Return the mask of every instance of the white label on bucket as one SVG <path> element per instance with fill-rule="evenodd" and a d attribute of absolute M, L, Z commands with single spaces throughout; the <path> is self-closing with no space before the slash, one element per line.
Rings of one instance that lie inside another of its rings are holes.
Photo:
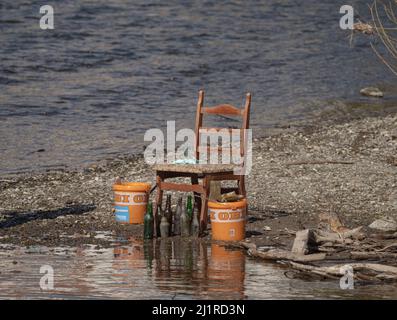
<path fill-rule="evenodd" d="M 214 209 L 210 208 L 209 211 L 211 222 L 224 223 L 240 222 L 245 220 L 244 210 L 243 208 L 233 209 Z"/>
<path fill-rule="evenodd" d="M 127 192 L 115 191 L 115 205 L 125 205 L 146 205 L 147 203 L 147 193 L 141 192 Z"/>

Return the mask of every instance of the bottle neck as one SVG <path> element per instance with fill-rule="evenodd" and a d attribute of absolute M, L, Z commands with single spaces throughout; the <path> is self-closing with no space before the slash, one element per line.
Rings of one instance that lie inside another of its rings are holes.
<path fill-rule="evenodd" d="M 171 196 L 169 195 L 167 195 L 166 204 L 165 208 L 167 209 L 165 210 L 169 210 L 171 207 Z"/>
<path fill-rule="evenodd" d="M 148 211 L 147 212 L 149 216 L 152 216 L 153 214 L 153 208 L 151 203 L 149 203 L 148 207 Z"/>

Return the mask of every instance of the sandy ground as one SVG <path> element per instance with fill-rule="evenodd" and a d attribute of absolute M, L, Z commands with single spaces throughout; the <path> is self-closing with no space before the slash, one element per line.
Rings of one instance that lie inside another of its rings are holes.
<path fill-rule="evenodd" d="M 297 130 L 285 130 L 274 136 L 254 140 L 253 167 L 248 182 L 249 220 L 247 226 L 247 237 L 256 242 L 263 244 L 267 243 L 284 246 L 292 239 L 288 231 L 314 226 L 318 223 L 318 214 L 322 212 L 335 212 L 347 227 L 367 225 L 378 217 L 390 216 L 397 220 L 397 114 L 383 117 L 368 118 L 324 126 L 307 126 Z M 92 244 L 103 246 L 112 245 L 108 237 L 103 237 L 101 232 L 125 238 L 142 236 L 142 226 L 127 226 L 116 223 L 112 213 L 112 184 L 117 175 L 131 181 L 146 181 L 154 183 L 154 173 L 139 156 L 96 163 L 80 171 L 63 171 L 9 176 L 0 178 L 0 242 L 27 246 L 40 244 L 50 246 Z M 207 238 L 211 238 L 209 229 Z"/>

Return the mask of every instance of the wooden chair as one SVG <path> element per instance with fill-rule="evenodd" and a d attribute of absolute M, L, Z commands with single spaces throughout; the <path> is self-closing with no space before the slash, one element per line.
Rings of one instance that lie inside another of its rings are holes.
<path fill-rule="evenodd" d="M 154 223 L 157 224 L 157 205 L 162 203 L 163 191 L 167 190 L 170 191 L 193 192 L 196 200 L 201 196 L 201 202 L 199 202 L 200 216 L 200 233 L 205 232 L 207 225 L 208 200 L 210 189 L 210 181 L 224 181 L 226 180 L 237 181 L 237 188 L 222 188 L 221 193 L 233 191 L 246 197 L 245 178 L 245 174 L 235 174 L 236 165 L 229 164 L 158 164 L 154 166 L 156 173 L 156 180 L 157 190 L 156 205 L 154 209 Z M 211 107 L 203 107 L 204 99 L 204 91 L 200 90 L 197 106 L 195 128 L 195 153 L 196 159 L 201 159 L 200 155 L 205 152 L 207 154 L 213 151 L 213 147 L 201 146 L 201 138 L 202 134 L 207 134 L 226 130 L 234 135 L 237 131 L 240 136 L 240 155 L 242 159 L 246 158 L 246 131 L 249 127 L 249 122 L 251 99 L 251 94 L 247 92 L 244 108 L 240 109 L 228 104 L 222 104 Z M 242 118 L 242 123 L 241 128 L 236 129 L 226 128 L 211 128 L 203 127 L 203 115 L 237 116 Z M 190 177 L 191 183 L 181 183 L 165 182 L 167 178 Z M 224 152 L 225 146 L 218 146 L 215 150 Z M 228 149 L 233 152 L 232 145 Z M 155 227 L 155 236 L 157 236 Z M 198 180 L 202 180 L 201 184 Z"/>

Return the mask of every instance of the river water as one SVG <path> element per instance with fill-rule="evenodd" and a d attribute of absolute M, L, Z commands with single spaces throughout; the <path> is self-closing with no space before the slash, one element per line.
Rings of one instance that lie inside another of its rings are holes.
<path fill-rule="evenodd" d="M 165 126 L 167 120 L 175 120 L 178 128 L 193 127 L 197 93 L 200 88 L 206 88 L 208 104 L 226 102 L 241 106 L 245 91 L 253 92 L 253 105 L 251 123 L 255 133 L 270 127 L 306 117 L 311 113 L 364 100 L 358 93 L 363 86 L 376 85 L 387 91 L 392 89 L 395 79 L 376 58 L 369 45 L 371 37 L 356 36 L 351 47 L 349 43 L 349 32 L 339 29 L 340 7 L 347 1 L 287 0 L 250 1 L 201 1 L 97 0 L 93 1 L 71 0 L 57 1 L 1 0 L 0 8 L 0 174 L 79 166 L 98 160 L 141 151 L 144 143 L 143 134 L 149 128 Z M 45 3 L 53 6 L 55 14 L 55 30 L 41 30 L 39 26 L 39 7 Z M 353 0 L 349 2 L 364 21 L 369 18 L 366 0 Z"/>
<path fill-rule="evenodd" d="M 10 248 L 3 247 L 0 251 L 0 299 L 20 298 L 27 299 L 108 299 L 266 299 L 361 299 L 382 298 L 397 299 L 397 291 L 395 285 L 372 286 L 374 285 L 357 286 L 352 290 L 344 290 L 340 289 L 338 280 L 324 281 L 306 281 L 288 276 L 287 270 L 277 265 L 248 257 L 240 250 L 226 248 L 217 244 L 183 239 L 167 239 L 144 243 L 140 240 L 131 239 L 109 249 L 96 249 L 92 247 L 78 248 L 48 248 L 44 247 Z M 54 288 L 48 291 L 40 289 L 40 279 L 44 276 L 40 272 L 41 266 L 51 266 L 54 274 Z"/>

